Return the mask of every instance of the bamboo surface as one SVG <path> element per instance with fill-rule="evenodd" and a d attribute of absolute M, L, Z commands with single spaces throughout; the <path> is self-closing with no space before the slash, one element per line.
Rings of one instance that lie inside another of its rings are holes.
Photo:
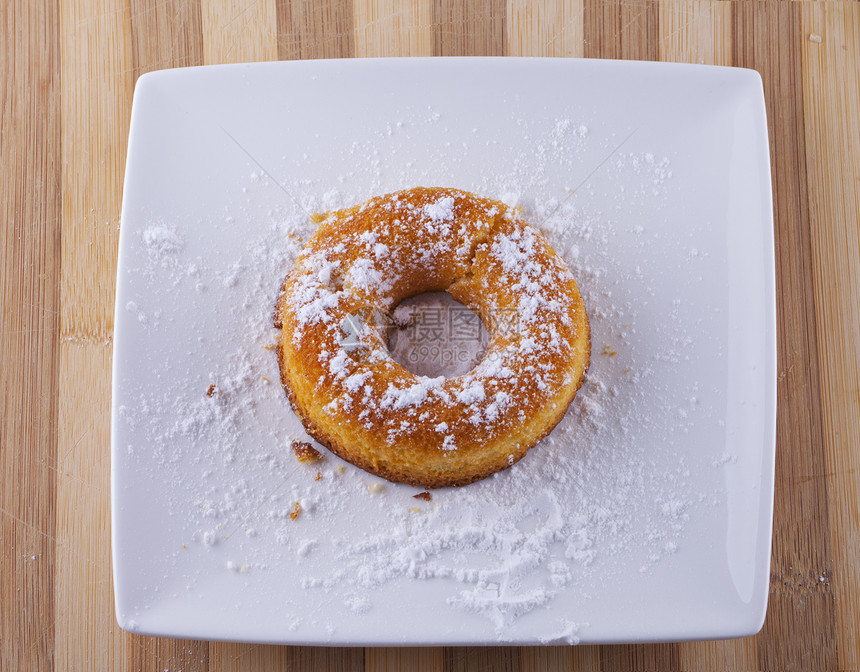
<path fill-rule="evenodd" d="M 860 2 L 732 2 L 696 0 L 2 0 L 0 50 L 0 265 L 2 321 L 0 360 L 0 670 L 240 671 L 267 670 L 453 672 L 463 670 L 850 670 L 860 668 L 860 123 Z M 721 64 L 756 68 L 763 77 L 770 130 L 776 242 L 779 374 L 776 491 L 769 607 L 763 632 L 747 639 L 673 644 L 514 648 L 337 649 L 265 646 L 161 639 L 124 633 L 114 622 L 110 558 L 109 428 L 114 287 L 125 154 L 134 82 L 144 72 L 171 67 L 280 59 L 421 55 L 517 55 L 618 58 Z"/>

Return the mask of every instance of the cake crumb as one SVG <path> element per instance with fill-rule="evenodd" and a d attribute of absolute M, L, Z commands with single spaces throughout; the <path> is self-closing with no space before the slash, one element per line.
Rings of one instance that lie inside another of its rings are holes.
<path fill-rule="evenodd" d="M 294 502 L 292 511 L 289 515 L 291 520 L 296 520 L 299 515 L 301 508 L 299 502 Z"/>
<path fill-rule="evenodd" d="M 295 440 L 291 442 L 291 447 L 300 463 L 314 463 L 322 459 L 322 454 L 310 444 L 302 441 Z"/>
<path fill-rule="evenodd" d="M 427 491 L 426 491 L 413 495 L 413 498 L 418 499 L 420 499 L 426 501 L 431 501 L 432 497 L 431 493 Z"/>

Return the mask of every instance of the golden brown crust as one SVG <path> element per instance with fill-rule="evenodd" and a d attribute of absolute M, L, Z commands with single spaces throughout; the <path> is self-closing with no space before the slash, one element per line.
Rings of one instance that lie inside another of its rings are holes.
<path fill-rule="evenodd" d="M 283 389 L 308 433 L 339 457 L 389 480 L 430 488 L 472 483 L 514 464 L 558 424 L 583 381 L 590 357 L 590 331 L 585 309 L 571 273 L 540 234 L 500 203 L 457 190 L 419 188 L 372 199 L 369 203 L 326 215 L 283 284 L 273 322 L 284 329 L 277 349 Z M 484 360 L 471 372 L 450 380 L 417 377 L 393 362 L 373 329 L 379 326 L 378 311 L 390 311 L 406 296 L 442 288 L 477 312 L 488 326 L 505 313 L 517 317 L 516 329 L 495 327 Z M 346 317 L 359 315 L 364 322 L 359 343 L 346 343 L 341 324 Z"/>

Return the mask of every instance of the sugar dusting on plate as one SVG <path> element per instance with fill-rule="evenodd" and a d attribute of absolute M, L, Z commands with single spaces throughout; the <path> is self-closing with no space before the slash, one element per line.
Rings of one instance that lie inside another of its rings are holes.
<path fill-rule="evenodd" d="M 124 459 L 150 470 L 149 478 L 163 483 L 173 525 L 188 536 L 170 559 L 186 592 L 195 593 L 205 570 L 182 554 L 217 560 L 226 581 L 284 582 L 284 567 L 289 567 L 289 589 L 318 594 L 322 603 L 359 615 L 372 613 L 387 591 L 404 581 L 437 583 L 447 609 L 474 614 L 490 622 L 499 642 L 515 638 L 517 624 L 572 589 L 588 599 L 596 583 L 611 581 L 621 558 L 635 557 L 642 573 L 683 550 L 690 514 L 714 493 L 694 492 L 686 485 L 690 470 L 681 454 L 667 466 L 640 437 L 683 430 L 695 410 L 697 381 L 679 393 L 662 387 L 660 371 L 682 357 L 687 334 L 683 316 L 660 326 L 662 338 L 659 351 L 645 349 L 639 332 L 649 320 L 647 307 L 632 300 L 631 284 L 642 297 L 653 293 L 649 267 L 621 268 L 613 256 L 614 234 L 613 213 L 589 209 L 589 185 L 555 198 L 533 196 L 546 172 L 527 171 L 514 161 L 505 174 L 463 187 L 521 208 L 523 218 L 541 230 L 569 266 L 583 294 L 592 325 L 592 366 L 564 421 L 518 464 L 488 479 L 463 488 L 436 490 L 429 499 L 415 498 L 416 488 L 384 482 L 326 453 L 323 461 L 300 465 L 289 447 L 294 440 L 310 441 L 293 415 L 279 384 L 272 311 L 280 283 L 314 226 L 307 214 L 361 202 L 373 193 L 296 186 L 299 207 L 288 204 L 267 211 L 268 231 L 210 259 L 196 252 L 190 232 L 170 223 L 154 222 L 140 233 L 141 265 L 133 270 L 144 289 L 125 306 L 143 333 L 171 333 L 175 315 L 192 312 L 192 331 L 181 331 L 170 353 L 141 352 L 148 368 L 180 372 L 160 388 L 144 388 L 118 413 L 140 439 L 129 445 Z M 623 174 L 638 187 L 617 200 L 626 208 L 644 199 L 661 199 L 673 173 L 669 158 L 618 151 L 606 165 L 607 176 Z M 562 118 L 534 146 L 546 166 L 572 163 L 591 138 L 587 126 Z M 558 614 L 542 641 L 576 643 L 587 625 Z M 284 622 L 289 630 L 332 628 L 324 608 L 298 616 L 285 607 Z M 269 177 L 255 170 L 243 187 L 249 198 L 276 189 Z M 426 214 L 443 225 L 450 217 L 450 204 L 437 203 Z M 644 412 L 656 395 L 663 398 L 658 414 Z M 728 454 L 714 462 L 715 469 L 733 461 Z M 633 237 L 649 235 L 645 222 Z M 231 213 L 218 226 L 233 226 Z"/>

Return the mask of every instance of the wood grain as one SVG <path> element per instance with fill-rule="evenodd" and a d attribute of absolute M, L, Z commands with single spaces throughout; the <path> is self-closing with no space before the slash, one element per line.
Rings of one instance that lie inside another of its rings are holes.
<path fill-rule="evenodd" d="M 56 153 L 61 141 L 59 51 L 55 5 L 48 2 L 21 1 L 0 4 L 0 27 L 4 35 L 0 52 L 0 278 L 0 504 L 0 670 L 47 670 L 54 666 L 54 607 L 56 452 L 60 245 L 60 168 Z"/>
<path fill-rule="evenodd" d="M 0 670 L 166 670 L 203 671 L 288 670 L 417 672 L 659 669 L 663 670 L 856 669 L 860 666 L 860 354 L 860 44 L 860 2 L 725 2 L 721 0 L 326 0 L 6 0 L 0 7 L 4 39 L 0 48 L 0 230 L 2 325 L 0 364 Z M 251 60 L 427 55 L 532 55 L 654 59 L 754 67 L 762 75 L 767 101 L 773 172 L 778 295 L 778 450 L 770 605 L 764 630 L 758 636 L 736 641 L 596 647 L 349 649 L 261 646 L 140 637 L 119 631 L 113 616 L 109 532 L 109 408 L 114 279 L 124 160 L 133 85 L 139 75 L 162 68 Z"/>
<path fill-rule="evenodd" d="M 510 0 L 507 4 L 506 24 L 507 28 L 508 56 L 564 57 L 584 57 L 583 24 L 582 20 L 583 10 L 582 0 L 569 1 L 561 0 Z"/>
<path fill-rule="evenodd" d="M 353 22 L 355 57 L 391 57 L 428 56 L 432 55 L 431 0 L 414 0 L 410 2 L 403 2 L 399 0 L 353 0 Z"/>
<path fill-rule="evenodd" d="M 835 603 L 837 667 L 844 670 L 860 668 L 860 548 L 860 496 L 857 485 L 860 478 L 860 273 L 860 130 L 855 103 L 860 99 L 860 14 L 849 5 L 826 7 L 811 5 L 801 7 L 801 37 L 804 79 L 803 96 L 812 257 L 818 354 L 822 374 L 819 378 L 822 418 L 824 457 L 822 468 L 808 477 L 826 484 L 828 520 L 832 559 L 819 577 L 819 590 Z"/>
<path fill-rule="evenodd" d="M 528 672 L 580 670 L 600 670 L 600 646 L 592 646 L 562 647 L 556 646 L 554 647 L 530 647 L 521 649 L 522 672 Z"/>
<path fill-rule="evenodd" d="M 659 4 L 657 44 L 659 49 L 659 61 L 673 62 L 728 66 L 732 65 L 732 24 L 731 1 L 678 0 L 677 2 Z"/>
<path fill-rule="evenodd" d="M 804 660 L 805 670 L 836 670 L 833 595 L 819 579 L 832 573 L 832 558 L 827 527 L 828 505 L 825 480 L 814 477 L 825 469 L 821 397 L 818 384 L 821 374 L 815 316 L 817 307 L 813 293 L 813 262 L 810 229 L 802 91 L 800 4 L 791 3 L 737 3 L 733 5 L 734 65 L 756 68 L 763 76 L 771 144 L 778 289 L 778 403 L 776 483 L 771 587 L 768 614 L 762 636 L 757 639 L 759 668 L 784 669 L 792 661 Z M 787 625 L 794 634 L 791 638 L 778 638 L 776 632 Z M 768 39 L 776 33 L 781 39 Z"/>
<path fill-rule="evenodd" d="M 110 568 L 110 492 L 109 481 L 110 375 L 114 285 L 123 173 L 133 81 L 132 46 L 128 12 L 97 0 L 65 0 L 59 4 L 62 90 L 61 115 L 64 132 L 58 155 L 62 162 L 62 252 L 60 346 L 58 439 L 55 614 L 56 666 L 60 669 L 109 669 L 124 666 L 129 638 L 116 628 L 111 612 L 113 604 Z"/>
<path fill-rule="evenodd" d="M 141 75 L 151 71 L 169 68 L 204 65 L 202 20 L 200 3 L 195 0 L 188 0 L 169 2 L 155 2 L 151 0 L 131 0 L 130 13 L 133 74 L 135 81 Z"/>
<path fill-rule="evenodd" d="M 658 60 L 659 54 L 657 31 L 658 3 L 654 0 L 584 0 L 583 28 L 584 56 L 592 58 L 650 60 Z"/>
<path fill-rule="evenodd" d="M 406 669 L 412 672 L 436 672 L 444 669 L 444 656 L 442 647 L 426 647 L 422 648 L 365 648 L 365 672 L 399 672 Z"/>
<path fill-rule="evenodd" d="M 470 2 L 466 0 L 434 0 L 432 11 L 433 45 L 433 56 L 503 56 L 506 51 L 506 18 L 507 14 L 504 0 L 486 0 L 482 2 Z"/>
<path fill-rule="evenodd" d="M 201 0 L 204 60 L 205 64 L 217 64 L 278 60 L 277 17 L 275 0 L 244 0 L 241 4 L 229 0 Z"/>
<path fill-rule="evenodd" d="M 320 58 L 342 58 L 354 56 L 352 3 L 347 0 L 278 0 L 276 8 L 278 37 L 278 58 L 284 60 Z"/>
<path fill-rule="evenodd" d="M 444 672 L 472 672 L 476 671 L 485 672 L 522 672 L 522 661 L 519 649 L 512 647 L 459 647 L 455 648 L 449 647 L 444 650 L 443 665 Z"/>

